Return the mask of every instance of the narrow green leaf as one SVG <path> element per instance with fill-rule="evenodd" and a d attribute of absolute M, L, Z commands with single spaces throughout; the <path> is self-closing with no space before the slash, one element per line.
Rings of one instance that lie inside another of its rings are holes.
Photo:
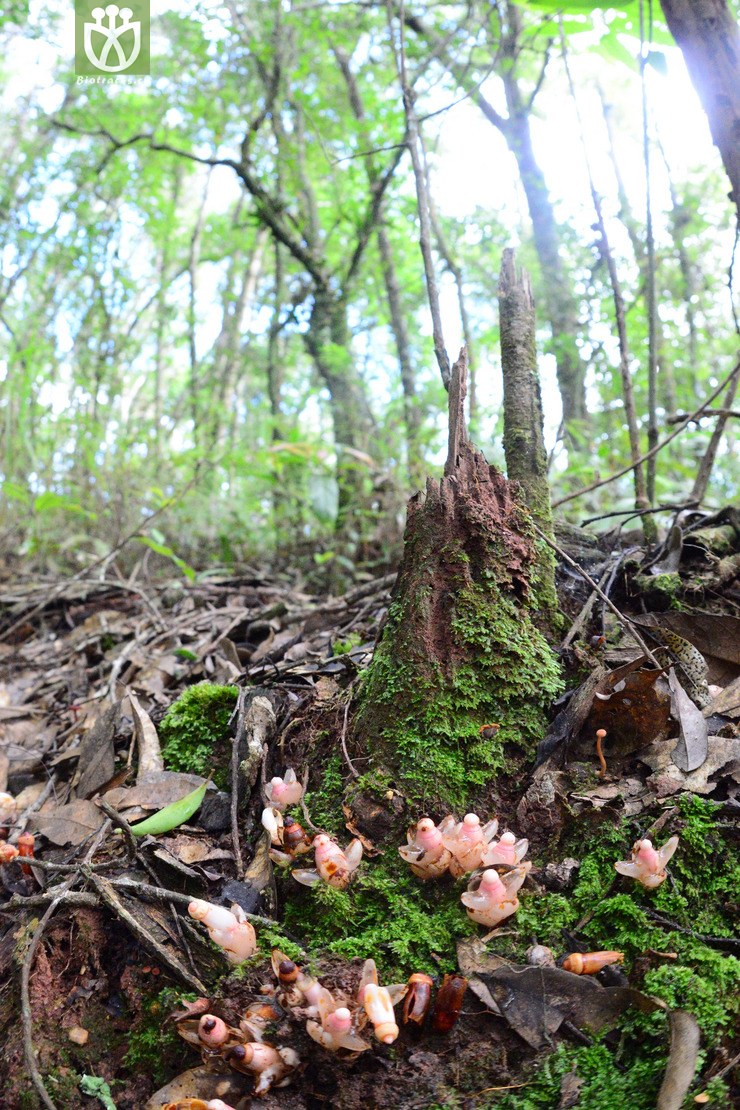
<path fill-rule="evenodd" d="M 208 785 L 207 781 L 190 793 L 153 814 L 148 818 L 130 827 L 133 835 L 156 835 L 168 832 L 182 824 L 195 814 L 201 806 Z"/>

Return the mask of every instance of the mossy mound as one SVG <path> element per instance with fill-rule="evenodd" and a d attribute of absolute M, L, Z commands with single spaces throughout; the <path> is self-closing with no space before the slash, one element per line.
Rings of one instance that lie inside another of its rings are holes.
<path fill-rule="evenodd" d="M 225 751 L 216 750 L 228 739 L 228 724 L 238 696 L 237 687 L 201 682 L 186 689 L 171 706 L 160 723 L 158 730 L 165 767 L 170 770 L 207 776 L 217 767 L 228 768 L 228 758 Z M 227 770 L 218 772 L 226 777 Z M 218 785 L 218 773 L 215 777 Z"/>

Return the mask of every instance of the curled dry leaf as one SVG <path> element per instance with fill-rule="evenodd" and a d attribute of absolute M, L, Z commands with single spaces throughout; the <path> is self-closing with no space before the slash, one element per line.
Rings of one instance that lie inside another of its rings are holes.
<path fill-rule="evenodd" d="M 679 730 L 679 740 L 672 754 L 673 761 L 681 771 L 690 772 L 701 766 L 707 757 L 708 728 L 706 720 L 702 712 L 688 695 L 679 681 L 673 668 L 668 673 L 668 681 L 671 693 L 671 714 L 678 724 Z"/>
<path fill-rule="evenodd" d="M 219 1098 L 228 1103 L 235 1105 L 250 1087 L 250 1080 L 235 1071 L 228 1074 L 215 1074 L 202 1067 L 186 1070 L 154 1093 L 144 1106 L 142 1110 L 161 1110 L 165 1105 L 189 1098 L 199 1098 L 206 1102 L 212 1099 Z"/>

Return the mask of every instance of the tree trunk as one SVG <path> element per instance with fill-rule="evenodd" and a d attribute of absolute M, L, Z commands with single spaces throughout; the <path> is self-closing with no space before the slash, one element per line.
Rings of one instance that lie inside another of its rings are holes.
<path fill-rule="evenodd" d="M 469 806 L 504 762 L 504 743 L 514 743 L 530 751 L 542 733 L 546 707 L 559 684 L 557 662 L 533 619 L 532 579 L 537 567 L 537 550 L 528 512 L 508 481 L 469 443 L 463 417 L 467 367 L 464 349 L 453 369 L 449 394 L 449 451 L 443 479 L 427 479 L 426 493 L 413 496 L 409 503 L 403 558 L 385 629 L 367 677 L 355 729 L 357 735 L 391 771 L 407 795 L 451 806 Z M 480 733 L 492 721 L 502 727 Z"/>
<path fill-rule="evenodd" d="M 338 507 L 337 532 L 344 535 L 353 530 L 352 521 L 355 514 L 361 513 L 366 500 L 365 488 L 374 429 L 374 423 L 363 383 L 353 362 L 346 304 L 341 298 L 333 298 L 327 289 L 318 289 L 315 294 L 309 329 L 305 337 L 306 346 L 330 395 L 330 407 L 337 455 Z"/>
<path fill-rule="evenodd" d="M 726 0 L 661 0 L 661 5 L 668 27 L 683 53 L 689 73 L 707 115 L 713 140 L 719 150 L 732 187 L 730 195 L 740 220 L 740 32 Z"/>
<path fill-rule="evenodd" d="M 554 539 L 543 429 L 543 415 L 535 339 L 535 309 L 529 276 L 524 270 L 517 274 L 514 250 L 506 249 L 503 254 L 499 286 L 500 337 L 504 394 L 504 446 L 508 478 L 519 483 L 523 491 L 525 501 L 534 521 L 549 539 Z M 536 595 L 542 608 L 554 617 L 558 607 L 555 586 L 555 562 L 551 549 L 542 543 L 539 551 Z"/>

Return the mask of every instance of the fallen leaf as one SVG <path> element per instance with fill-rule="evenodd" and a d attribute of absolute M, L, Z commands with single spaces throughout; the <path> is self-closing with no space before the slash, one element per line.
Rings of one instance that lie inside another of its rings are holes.
<path fill-rule="evenodd" d="M 191 1098 L 206 1101 L 219 1098 L 228 1103 L 236 1103 L 250 1087 L 250 1079 L 233 1072 L 225 1075 L 215 1074 L 199 1066 L 181 1074 L 154 1093 L 144 1106 L 144 1110 L 162 1110 L 162 1106 Z"/>
<path fill-rule="evenodd" d="M 679 740 L 672 753 L 673 761 L 679 769 L 685 772 L 692 771 L 701 766 L 707 756 L 708 727 L 704 715 L 684 690 L 672 667 L 668 674 L 668 681 L 671 692 L 671 714 L 679 726 Z"/>
<path fill-rule="evenodd" d="M 666 797 L 679 792 L 687 792 L 704 795 L 709 794 L 717 788 L 719 781 L 709 781 L 720 772 L 724 772 L 720 778 L 735 777 L 740 771 L 740 737 L 709 736 L 707 743 L 707 756 L 703 764 L 693 772 L 684 773 L 676 766 L 671 757 L 673 741 L 655 744 L 638 753 L 638 758 L 653 770 L 653 774 L 647 779 L 647 784 L 658 797 Z"/>
<path fill-rule="evenodd" d="M 38 832 L 47 837 L 53 844 L 60 846 L 80 844 L 101 827 L 105 819 L 104 815 L 92 801 L 80 799 L 63 806 L 43 810 L 35 816 L 35 824 Z"/>
<path fill-rule="evenodd" d="M 740 676 L 723 689 L 720 693 L 716 695 L 704 711 L 705 716 L 720 715 L 735 718 L 740 717 Z"/>
<path fill-rule="evenodd" d="M 602 683 L 595 694 L 592 706 L 582 730 L 580 739 L 588 751 L 593 753 L 595 732 L 599 729 L 606 729 L 607 735 L 603 746 L 606 760 L 631 754 L 667 732 L 670 713 L 670 696 L 661 672 L 655 669 L 634 671 L 615 681 L 621 670 L 610 673 L 611 684 Z"/>
<path fill-rule="evenodd" d="M 490 973 L 480 973 L 479 977 L 488 989 L 499 1011 L 514 1031 L 533 1048 L 540 1049 L 548 1045 L 565 1021 L 596 1032 L 613 1024 L 626 1008 L 635 1006 L 646 1013 L 662 1007 L 658 1001 L 630 987 L 605 987 L 589 977 L 574 975 L 559 968 L 510 966 L 500 968 Z"/>
<path fill-rule="evenodd" d="M 88 798 L 113 777 L 115 766 L 114 741 L 121 703 L 117 702 L 100 715 L 89 730 L 84 735 L 77 751 L 78 759 L 78 769 L 74 785 L 78 798 Z"/>
<path fill-rule="evenodd" d="M 141 707 L 133 691 L 129 690 L 128 695 L 134 722 L 134 730 L 138 747 L 138 758 L 137 785 L 151 780 L 153 776 L 162 772 L 164 767 L 159 741 L 155 727 L 149 716 Z"/>
<path fill-rule="evenodd" d="M 215 847 L 211 839 L 199 839 L 183 835 L 175 837 L 162 837 L 159 843 L 170 853 L 187 866 L 209 860 L 233 859 L 233 852 Z"/>
<path fill-rule="evenodd" d="M 105 800 L 115 808 L 121 811 L 133 808 L 139 808 L 146 811 L 157 810 L 181 798 L 190 791 L 203 784 L 205 780 L 199 775 L 162 771 L 145 783 L 137 784 L 132 788 L 119 787 L 109 791 L 104 796 Z"/>

